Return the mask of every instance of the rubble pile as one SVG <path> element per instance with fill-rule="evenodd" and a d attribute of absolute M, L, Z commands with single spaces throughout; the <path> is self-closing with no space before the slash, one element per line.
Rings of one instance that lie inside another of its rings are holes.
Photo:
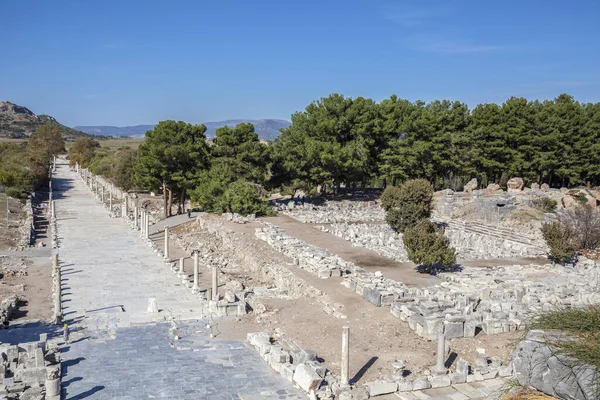
<path fill-rule="evenodd" d="M 445 281 L 437 285 L 424 288 L 407 287 L 403 284 L 383 277 L 381 273 L 369 273 L 358 267 L 354 267 L 350 274 L 345 277 L 343 284 L 377 306 L 389 306 L 391 314 L 409 323 L 410 328 L 422 337 L 432 340 L 441 332 L 448 339 L 463 337 L 474 337 L 477 331 L 481 330 L 487 335 L 523 329 L 523 322 L 535 313 L 552 309 L 558 306 L 573 306 L 600 303 L 600 264 L 584 259 L 573 268 L 547 264 L 543 266 L 506 266 L 485 268 L 465 268 L 459 273 L 448 272 L 438 274 Z"/>
<path fill-rule="evenodd" d="M 38 342 L 21 343 L 17 345 L 0 344 L 0 376 L 2 380 L 0 387 L 0 398 L 31 399 L 59 400 L 61 396 L 60 365 L 60 357 L 57 347 L 48 345 L 45 333 Z"/>

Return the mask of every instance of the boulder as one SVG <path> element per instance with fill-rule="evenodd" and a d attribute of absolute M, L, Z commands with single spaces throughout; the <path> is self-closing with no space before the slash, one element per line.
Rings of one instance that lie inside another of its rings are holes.
<path fill-rule="evenodd" d="M 595 398 L 598 388 L 597 376 L 600 372 L 591 366 L 583 365 L 575 360 L 559 353 L 550 343 L 563 340 L 571 340 L 566 336 L 558 332 L 548 332 L 533 330 L 528 333 L 526 338 L 518 344 L 512 356 L 515 377 L 521 386 L 530 386 L 551 396 L 565 399 L 590 400 Z"/>
<path fill-rule="evenodd" d="M 547 183 L 543 183 L 540 188 L 543 192 L 548 192 L 550 189 L 549 185 Z"/>
<path fill-rule="evenodd" d="M 540 189 L 540 185 L 539 184 L 534 182 L 535 183 L 531 183 L 530 188 L 533 190 L 538 190 Z"/>
<path fill-rule="evenodd" d="M 477 189 L 478 187 L 478 182 L 476 178 L 472 178 L 464 187 L 464 192 L 472 192 L 472 191 Z"/>
<path fill-rule="evenodd" d="M 515 177 L 510 179 L 507 182 L 507 187 L 509 192 L 519 192 L 523 189 L 524 185 L 524 180 L 519 177 Z"/>
<path fill-rule="evenodd" d="M 500 185 L 493 183 L 492 183 L 487 186 L 486 191 L 495 192 L 495 191 L 499 191 L 501 189 Z"/>

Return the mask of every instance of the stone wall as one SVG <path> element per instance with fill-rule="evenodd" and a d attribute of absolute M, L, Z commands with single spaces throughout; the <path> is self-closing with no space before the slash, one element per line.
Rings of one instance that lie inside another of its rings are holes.
<path fill-rule="evenodd" d="M 297 265 L 321 278 L 329 278 L 332 276 L 340 276 L 346 271 L 348 262 L 335 255 L 330 254 L 326 251 L 315 246 L 309 245 L 302 241 L 289 235 L 282 229 L 269 223 L 264 223 L 265 228 L 257 228 L 255 233 L 257 237 L 267 243 L 276 250 L 281 252 L 294 260 Z"/>
<path fill-rule="evenodd" d="M 328 201 L 322 205 L 317 205 L 305 202 L 294 202 L 293 200 L 286 203 L 279 203 L 276 209 L 304 223 L 325 223 L 348 222 L 358 222 L 381 221 L 385 221 L 385 211 L 374 201 Z"/>
<path fill-rule="evenodd" d="M 515 376 L 520 385 L 534 388 L 551 396 L 563 399 L 594 400 L 600 396 L 600 371 L 591 366 L 583 364 L 574 359 L 559 353 L 550 343 L 570 339 L 563 334 L 555 331 L 549 332 L 534 330 L 529 332 L 526 338 L 518 344 L 512 355 L 512 360 Z"/>

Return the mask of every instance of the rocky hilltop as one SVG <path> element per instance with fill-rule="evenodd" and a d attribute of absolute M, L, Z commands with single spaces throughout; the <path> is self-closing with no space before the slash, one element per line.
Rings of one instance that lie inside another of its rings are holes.
<path fill-rule="evenodd" d="M 29 137 L 40 126 L 46 124 L 50 124 L 58 126 L 66 140 L 73 140 L 77 137 L 82 136 L 89 136 L 87 133 L 67 127 L 56 121 L 56 119 L 48 115 L 37 115 L 25 107 L 6 101 L 0 101 L 0 138 L 14 138 L 23 139 Z"/>

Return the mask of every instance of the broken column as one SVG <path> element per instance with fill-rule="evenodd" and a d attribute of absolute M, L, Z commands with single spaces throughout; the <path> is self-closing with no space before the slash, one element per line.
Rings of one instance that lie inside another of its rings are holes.
<path fill-rule="evenodd" d="M 165 260 L 169 260 L 169 238 L 168 225 L 164 230 L 164 256 Z"/>
<path fill-rule="evenodd" d="M 218 294 L 217 290 L 218 286 L 217 267 L 213 265 L 212 272 L 212 300 L 216 301 L 217 299 L 218 301 Z"/>
<path fill-rule="evenodd" d="M 444 333 L 439 333 L 438 335 L 437 358 L 436 362 L 435 371 L 438 374 L 444 374 L 448 372 L 445 366 L 446 357 L 445 342 L 445 337 Z"/>
<path fill-rule="evenodd" d="M 199 290 L 199 286 L 198 282 L 199 278 L 199 266 L 198 255 L 198 251 L 194 251 L 193 255 L 194 257 L 194 263 L 193 282 L 192 292 L 196 294 Z"/>
<path fill-rule="evenodd" d="M 150 224 L 149 221 L 150 213 L 148 212 L 146 212 L 145 221 L 146 226 L 145 227 L 145 237 L 148 239 L 150 235 L 149 232 L 149 228 Z"/>
<path fill-rule="evenodd" d="M 156 298 L 149 298 L 148 301 L 148 305 L 147 312 L 152 313 L 158 313 L 158 308 Z"/>
<path fill-rule="evenodd" d="M 144 238 L 144 230 L 145 226 L 144 217 L 144 211 L 143 209 L 139 211 L 140 215 L 139 218 L 139 222 L 140 228 L 139 226 L 140 233 L 140 237 Z"/>
<path fill-rule="evenodd" d="M 61 393 L 60 367 L 59 365 L 58 365 L 54 365 L 46 367 L 46 377 L 44 386 L 46 391 L 45 398 L 49 400 L 60 399 Z"/>
<path fill-rule="evenodd" d="M 51 202 L 51 216 L 52 218 L 56 218 L 55 207 L 55 202 L 53 199 Z"/>
<path fill-rule="evenodd" d="M 349 381 L 349 327 L 344 325 L 342 335 L 342 351 L 341 374 L 341 385 L 344 386 L 348 385 Z"/>

